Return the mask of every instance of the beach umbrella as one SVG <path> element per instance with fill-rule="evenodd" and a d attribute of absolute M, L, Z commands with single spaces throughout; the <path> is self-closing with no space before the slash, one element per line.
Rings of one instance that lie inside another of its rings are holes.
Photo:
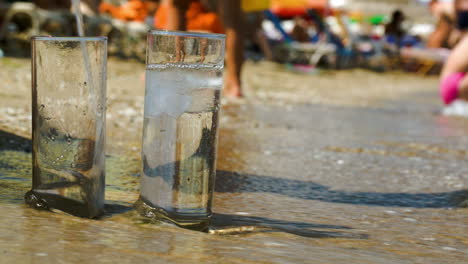
<path fill-rule="evenodd" d="M 270 0 L 241 0 L 242 8 L 245 12 L 250 12 L 261 11 L 266 10 L 270 8 Z"/>

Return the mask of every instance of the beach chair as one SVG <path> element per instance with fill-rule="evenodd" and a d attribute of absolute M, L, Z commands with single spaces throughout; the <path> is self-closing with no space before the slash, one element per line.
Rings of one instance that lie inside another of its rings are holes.
<path fill-rule="evenodd" d="M 264 10 L 265 18 L 271 21 L 277 31 L 281 34 L 283 42 L 278 45 L 276 54 L 279 61 L 286 63 L 308 64 L 316 66 L 322 61 L 328 58 L 336 56 L 336 45 L 328 41 L 329 37 L 327 36 L 325 41 L 318 41 L 314 42 L 312 38 L 308 43 L 301 43 L 294 40 L 282 27 L 280 18 L 274 14 L 271 10 Z"/>

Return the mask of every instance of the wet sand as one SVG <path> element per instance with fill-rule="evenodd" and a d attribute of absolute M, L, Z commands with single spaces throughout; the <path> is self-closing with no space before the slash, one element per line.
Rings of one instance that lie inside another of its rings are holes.
<path fill-rule="evenodd" d="M 29 60 L 5 58 L 0 60 L 0 201 L 0 247 L 3 253 L 1 262 L 68 263 L 90 262 L 155 263 L 466 263 L 468 256 L 468 212 L 466 206 L 468 195 L 468 119 L 440 115 L 441 106 L 437 97 L 437 79 L 400 73 L 379 74 L 361 70 L 328 71 L 313 75 L 296 74 L 279 65 L 270 63 L 248 63 L 244 69 L 247 99 L 224 102 L 219 139 L 218 165 L 212 234 L 203 233 L 147 223 L 136 215 L 131 206 L 138 196 L 139 157 L 144 85 L 142 78 L 144 65 L 111 59 L 108 68 L 108 97 L 107 216 L 100 220 L 87 220 L 58 213 L 42 212 L 27 208 L 21 199 L 31 185 L 30 122 L 30 82 Z"/>

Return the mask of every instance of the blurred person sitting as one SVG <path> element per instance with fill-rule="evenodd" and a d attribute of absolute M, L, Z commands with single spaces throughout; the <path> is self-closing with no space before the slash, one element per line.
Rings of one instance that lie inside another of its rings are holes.
<path fill-rule="evenodd" d="M 303 18 L 299 16 L 295 16 L 297 17 L 294 17 L 294 26 L 291 32 L 291 35 L 294 40 L 300 42 L 309 42 L 311 41 L 311 37 L 309 35 L 308 30 L 309 26 L 307 21 Z"/>
<path fill-rule="evenodd" d="M 388 42 L 393 43 L 398 47 L 402 46 L 401 45 L 401 41 L 405 35 L 406 33 L 402 26 L 405 19 L 405 17 L 402 11 L 400 10 L 395 10 L 392 14 L 392 16 L 391 20 L 385 27 L 385 33 Z"/>
<path fill-rule="evenodd" d="M 269 40 L 263 27 L 263 23 L 265 16 L 263 10 L 267 8 L 264 3 L 252 2 L 246 1 L 242 1 L 243 9 L 245 13 L 245 26 L 246 46 L 251 52 L 255 53 L 259 52 L 263 55 L 264 59 L 272 61 L 273 59 L 273 52 Z"/>
<path fill-rule="evenodd" d="M 468 0 L 456 0 L 454 3 L 456 14 L 456 25 L 461 34 L 461 40 L 452 51 L 442 70 L 440 78 L 440 96 L 445 104 L 449 104 L 458 99 L 468 100 L 468 38 Z"/>
<path fill-rule="evenodd" d="M 227 36 L 226 41 L 226 59 L 227 69 L 225 79 L 224 95 L 231 97 L 241 97 L 242 95 L 240 74 L 243 61 L 243 40 L 244 36 L 243 27 L 243 13 L 241 7 L 241 0 L 212 0 L 216 5 L 218 13 L 225 30 Z M 186 13 L 193 1 L 189 0 L 167 0 L 167 13 L 168 17 L 166 27 L 165 29 L 172 30 L 187 30 L 187 18 Z"/>

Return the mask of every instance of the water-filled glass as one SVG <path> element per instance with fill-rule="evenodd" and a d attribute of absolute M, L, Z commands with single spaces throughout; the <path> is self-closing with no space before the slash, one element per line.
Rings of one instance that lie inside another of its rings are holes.
<path fill-rule="evenodd" d="M 32 102 L 33 182 L 32 190 L 27 193 L 25 197 L 27 203 L 33 207 L 45 209 L 58 209 L 74 215 L 93 218 L 102 214 L 104 206 L 105 168 L 105 114 L 106 90 L 107 38 L 103 37 L 77 38 L 36 37 L 32 38 Z"/>
<path fill-rule="evenodd" d="M 146 76 L 146 86 L 142 148 L 141 196 L 135 205 L 142 215 L 158 220 L 170 222 L 183 227 L 201 230 L 208 228 L 214 187 L 218 120 L 218 115 L 223 78 L 225 35 L 164 31 L 152 31 L 148 34 Z"/>

